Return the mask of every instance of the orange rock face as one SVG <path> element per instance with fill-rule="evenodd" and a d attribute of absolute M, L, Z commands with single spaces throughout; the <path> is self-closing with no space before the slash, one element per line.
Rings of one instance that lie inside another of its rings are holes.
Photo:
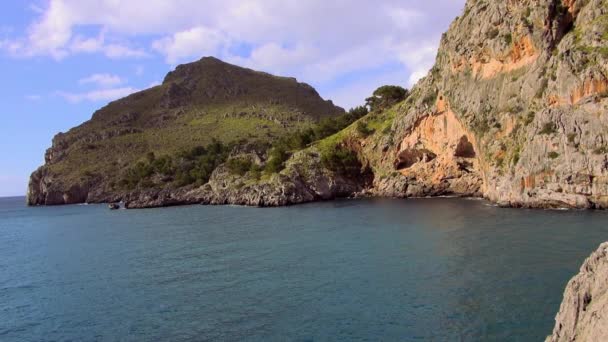
<path fill-rule="evenodd" d="M 453 73 L 463 72 L 466 68 L 470 67 L 474 77 L 479 76 L 483 79 L 490 79 L 500 74 L 516 70 L 531 64 L 535 62 L 539 54 L 530 36 L 524 36 L 514 41 L 509 52 L 504 56 L 492 56 L 484 52 L 467 60 L 463 57 L 453 59 L 451 63 L 451 69 Z"/>
<path fill-rule="evenodd" d="M 473 76 L 480 75 L 482 79 L 487 79 L 492 78 L 502 73 L 514 71 L 535 62 L 539 55 L 530 37 L 528 36 L 524 36 L 513 43 L 511 50 L 508 54 L 507 58 L 500 58 L 492 57 L 485 60 L 477 59 L 473 59 L 471 63 L 473 70 Z"/>
<path fill-rule="evenodd" d="M 592 78 L 584 81 L 582 85 L 578 87 L 573 90 L 570 96 L 570 104 L 578 104 L 581 100 L 593 95 L 602 94 L 608 92 L 608 81 L 605 79 L 596 79 Z"/>
<path fill-rule="evenodd" d="M 592 77 L 586 79 L 583 83 L 572 90 L 569 95 L 561 97 L 555 94 L 548 96 L 548 105 L 552 107 L 572 105 L 579 104 L 583 100 L 589 98 L 589 97 L 608 93 L 608 80 L 602 78 L 600 79 Z"/>
<path fill-rule="evenodd" d="M 400 145 L 395 166 L 403 175 L 418 177 L 431 184 L 437 184 L 451 178 L 461 176 L 464 165 L 470 170 L 478 169 L 476 142 L 474 136 L 467 131 L 443 97 L 439 96 L 436 105 L 438 111 L 434 114 L 423 118 L 409 134 L 405 136 Z"/>

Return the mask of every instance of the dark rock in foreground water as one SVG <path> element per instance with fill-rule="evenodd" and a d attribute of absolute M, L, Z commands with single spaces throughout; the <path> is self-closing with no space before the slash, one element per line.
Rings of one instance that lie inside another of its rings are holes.
<path fill-rule="evenodd" d="M 580 273 L 573 278 L 567 285 L 559 313 L 557 315 L 553 334 L 547 338 L 545 342 L 569 342 L 573 341 L 590 342 L 608 341 L 608 242 L 605 242 L 586 260 L 580 269 Z"/>

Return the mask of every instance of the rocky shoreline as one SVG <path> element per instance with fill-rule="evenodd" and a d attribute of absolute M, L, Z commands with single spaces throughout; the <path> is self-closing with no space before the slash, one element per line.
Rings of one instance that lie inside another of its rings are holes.
<path fill-rule="evenodd" d="M 404 99 L 385 107 L 374 109 L 334 135 L 326 135 L 300 149 L 289 149 L 288 160 L 261 177 L 248 174 L 237 176 L 228 173 L 221 166 L 213 173 L 202 167 L 191 169 L 194 173 L 204 170 L 206 176 L 198 178 L 196 184 L 206 184 L 196 188 L 177 188 L 179 168 L 136 179 L 125 187 L 118 186 L 135 166 L 152 153 L 166 149 L 167 144 L 189 142 L 199 133 L 198 124 L 220 125 L 226 120 L 249 118 L 254 121 L 280 117 L 296 125 L 329 115 L 339 115 L 343 110 L 324 100 L 309 86 L 287 79 L 247 70 L 210 58 L 179 67 L 167 76 L 162 85 L 118 101 L 97 112 L 91 120 L 65 134 L 57 135 L 47 153 L 44 166 L 32 174 L 28 191 L 28 205 L 50 205 L 123 200 L 135 208 L 197 203 L 275 206 L 352 196 L 364 190 L 373 196 L 405 198 L 449 195 L 483 197 L 501 206 L 535 208 L 608 209 L 608 68 L 605 42 L 598 33 L 606 31 L 603 0 L 542 0 L 534 3 L 467 1 L 463 15 L 457 18 L 442 37 L 435 63 L 428 75 L 406 92 Z M 350 178 L 328 169 L 321 159 L 337 149 L 350 155 L 355 154 L 362 168 L 360 177 Z M 186 129 L 191 136 L 180 135 L 176 142 L 173 135 L 140 143 L 147 130 L 169 129 L 171 134 Z M 269 131 L 257 138 L 276 142 L 289 126 L 278 125 L 279 133 Z M 268 155 L 252 157 L 258 167 L 264 168 L 270 159 Z M 247 100 L 257 104 L 234 110 L 234 104 Z M 245 133 L 261 132 L 273 123 L 269 121 Z M 219 116 L 209 114 L 209 108 L 221 112 Z M 240 126 L 231 122 L 230 130 Z M 193 104 L 200 110 L 191 111 Z M 257 81 L 250 84 L 244 78 Z"/>
<path fill-rule="evenodd" d="M 560 309 L 555 319 L 556 323 L 552 335 L 547 337 L 546 342 L 596 341 L 605 341 L 608 336 L 608 242 L 604 242 L 581 266 L 579 274 L 570 280 L 566 288 Z"/>

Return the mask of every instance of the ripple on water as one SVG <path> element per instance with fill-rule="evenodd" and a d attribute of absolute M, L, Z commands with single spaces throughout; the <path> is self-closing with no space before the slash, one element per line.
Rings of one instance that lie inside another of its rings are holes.
<path fill-rule="evenodd" d="M 262 209 L 233 206 L 215 207 L 196 206 L 138 211 L 110 211 L 104 206 L 96 205 L 37 208 L 24 208 L 22 199 L 0 200 L 0 341 L 71 340 L 75 341 L 152 340 L 191 341 L 209 340 L 248 341 L 458 340 L 469 341 L 542 340 L 551 330 L 565 284 L 587 255 L 608 237 L 608 215 L 604 212 L 523 210 L 503 209 L 478 199 L 354 200 L 319 203 L 285 208 Z"/>

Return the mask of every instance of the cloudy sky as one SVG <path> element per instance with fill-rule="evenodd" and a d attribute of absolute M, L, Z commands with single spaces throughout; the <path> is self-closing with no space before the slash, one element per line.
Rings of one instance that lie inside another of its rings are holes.
<path fill-rule="evenodd" d="M 66 130 L 90 118 L 93 111 L 110 101 L 159 83 L 166 73 L 179 64 L 196 60 L 204 56 L 215 56 L 231 63 L 286 76 L 293 76 L 314 86 L 322 96 L 346 108 L 357 105 L 378 86 L 385 84 L 409 86 L 426 73 L 432 64 L 441 34 L 462 10 L 465 0 L 144 0 L 48 0 L 44 1 L 3 0 L 0 6 L 0 72 L 4 84 L 0 92 L 0 196 L 24 195 L 29 174 L 43 162 L 43 155 L 55 133 Z"/>

